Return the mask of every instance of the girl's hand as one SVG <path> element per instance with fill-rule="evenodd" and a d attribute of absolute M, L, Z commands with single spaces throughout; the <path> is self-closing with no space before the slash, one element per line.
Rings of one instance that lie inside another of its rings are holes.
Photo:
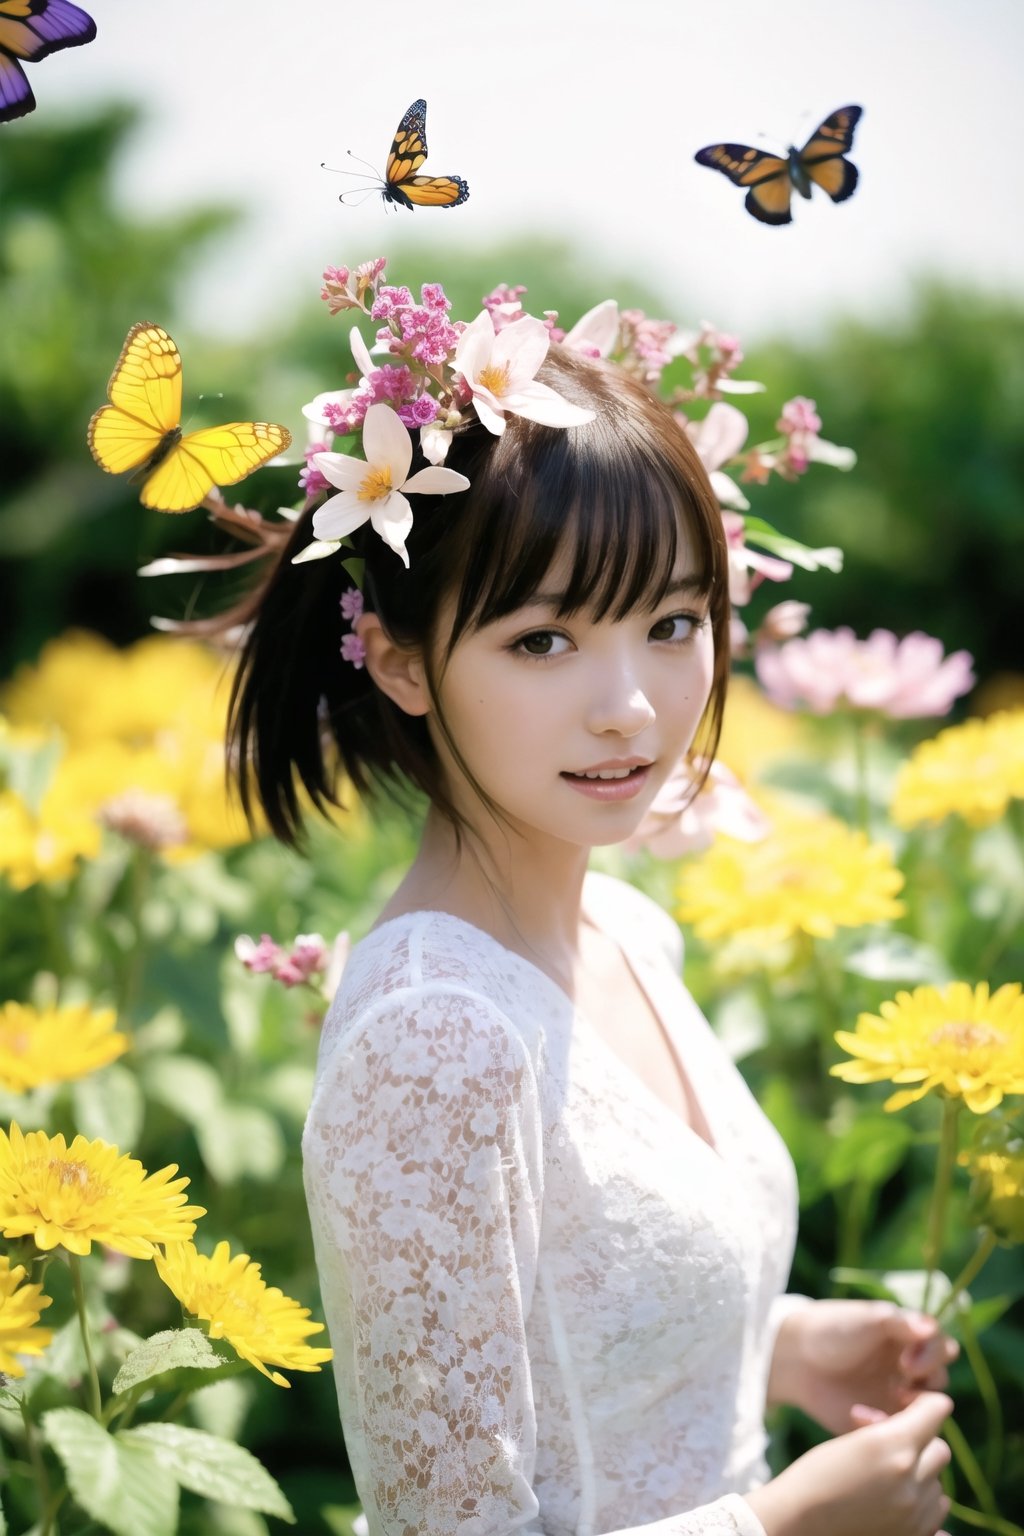
<path fill-rule="evenodd" d="M 869 1530 L 872 1536 L 948 1536 L 939 1530 L 950 1506 L 938 1478 L 950 1459 L 950 1448 L 936 1436 L 953 1403 L 942 1393 L 923 1392 L 905 1409 L 813 1448 L 765 1486 L 744 1496 L 769 1536 L 862 1536 Z M 876 1412 L 865 1408 L 864 1416 Z"/>
<path fill-rule="evenodd" d="M 773 1357 L 768 1390 L 769 1403 L 785 1402 L 797 1406 L 834 1434 L 844 1433 L 863 1421 L 852 1416 L 854 1405 L 864 1405 L 890 1415 L 907 1407 L 922 1392 L 942 1391 L 948 1383 L 948 1366 L 960 1351 L 956 1342 L 944 1334 L 934 1319 L 885 1301 L 854 1300 L 822 1300 L 792 1312 L 780 1328 Z"/>

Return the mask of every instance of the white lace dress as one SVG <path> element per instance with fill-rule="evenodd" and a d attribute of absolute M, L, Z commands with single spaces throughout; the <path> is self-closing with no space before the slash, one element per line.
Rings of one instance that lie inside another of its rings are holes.
<path fill-rule="evenodd" d="M 679 979 L 681 944 L 675 924 L 645 896 L 608 876 L 588 875 L 583 899 L 587 916 L 618 941 L 684 1066 L 712 1134 L 713 1149 L 624 1066 L 562 990 L 537 968 L 480 930 L 447 914 L 422 912 L 385 922 L 354 949 L 325 1025 L 313 1100 L 303 1138 L 306 1189 L 347 1449 L 372 1536 L 627 1536 L 765 1536 L 742 1493 L 765 1479 L 763 1410 L 768 1367 L 795 1239 L 796 1182 L 787 1152 Z"/>

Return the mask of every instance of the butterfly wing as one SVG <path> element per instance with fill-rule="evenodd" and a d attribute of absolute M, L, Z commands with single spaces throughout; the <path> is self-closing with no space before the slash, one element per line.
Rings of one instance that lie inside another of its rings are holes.
<path fill-rule="evenodd" d="M 0 52 L 0 123 L 11 121 L 34 110 L 36 103 L 27 78 L 16 59 Z"/>
<path fill-rule="evenodd" d="M 416 175 L 428 154 L 425 125 L 426 101 L 421 98 L 412 104 L 401 120 L 387 159 L 383 196 L 387 201 L 401 204 L 411 209 L 414 205 L 452 207 L 464 202 L 469 196 L 468 184 L 460 177 Z"/>
<path fill-rule="evenodd" d="M 89 448 L 100 467 L 110 473 L 119 473 L 145 465 L 179 428 L 181 405 L 181 358 L 173 341 L 162 327 L 144 321 L 131 327 L 108 385 L 109 405 L 100 408 L 91 419 L 88 431 Z"/>
<path fill-rule="evenodd" d="M 284 427 L 264 422 L 236 422 L 199 430 L 184 436 L 146 479 L 140 498 L 144 506 L 166 512 L 183 512 L 197 507 L 214 486 L 233 485 L 290 445 L 291 435 Z"/>
<path fill-rule="evenodd" d="M 63 48 L 84 45 L 96 37 L 96 24 L 90 16 L 68 0 L 0 0 L 0 49 L 23 59 L 33 62 Z"/>
<path fill-rule="evenodd" d="M 791 188 L 788 159 L 761 151 L 753 147 L 739 144 L 722 143 L 705 147 L 695 154 L 696 163 L 721 171 L 735 184 L 748 189 L 745 205 L 754 218 L 769 224 L 780 225 L 791 222 Z"/>
<path fill-rule="evenodd" d="M 852 147 L 854 131 L 862 113 L 862 107 L 850 105 L 833 112 L 815 131 L 799 153 L 799 165 L 809 179 L 822 188 L 834 202 L 842 202 L 853 194 L 859 180 L 857 168 L 843 157 Z"/>
<path fill-rule="evenodd" d="M 465 180 L 457 176 L 422 176 L 409 177 L 402 185 L 401 189 L 410 204 L 429 206 L 454 207 L 466 201 L 469 195 L 469 188 Z"/>

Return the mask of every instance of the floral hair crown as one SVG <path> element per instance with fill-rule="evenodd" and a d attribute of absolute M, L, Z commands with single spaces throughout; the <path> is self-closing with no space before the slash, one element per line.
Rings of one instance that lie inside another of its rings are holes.
<path fill-rule="evenodd" d="M 408 567 L 406 544 L 415 516 L 409 499 L 419 493 L 448 494 L 468 488 L 468 478 L 444 466 L 454 430 L 472 417 L 497 436 L 511 414 L 559 429 L 582 424 L 594 417 L 536 379 L 551 346 L 610 361 L 642 381 L 652 394 L 664 394 L 707 470 L 722 513 L 729 548 L 730 594 L 734 608 L 744 605 L 762 580 L 787 580 L 794 567 L 840 569 L 842 552 L 833 548 L 811 550 L 749 513 L 741 482 L 763 483 L 774 474 L 796 480 L 814 461 L 849 470 L 855 454 L 822 439 L 814 402 L 798 396 L 782 405 L 773 440 L 746 448 L 747 416 L 726 398 L 761 393 L 763 384 L 733 377 L 744 357 L 738 340 L 706 323 L 692 333 L 606 299 L 565 331 L 553 311 L 534 317 L 521 304 L 526 288 L 501 285 L 483 299 L 483 310 L 469 323 L 450 319 L 451 304 L 439 283 L 423 283 L 418 301 L 407 287 L 385 282 L 386 257 L 353 268 L 331 267 L 324 272 L 321 295 L 332 314 L 355 310 L 378 325 L 372 348 L 354 325 L 348 338 L 359 381 L 318 395 L 303 408 L 309 437 L 299 483 L 306 496 L 302 510 L 281 509 L 282 524 L 211 494 L 204 501 L 215 522 L 251 547 L 240 554 L 160 559 L 144 569 L 145 574 L 224 568 L 278 553 L 300 513 L 333 491 L 313 512 L 313 541 L 292 559 L 295 564 L 332 555 L 366 521 Z M 354 629 L 342 641 L 344 658 L 360 666 L 363 651 L 354 630 L 363 609 L 358 586 L 342 596 L 342 616 Z M 410 476 L 415 428 L 427 466 Z M 216 627 L 216 620 L 160 626 L 201 632 Z M 746 631 L 734 620 L 739 651 Z M 799 623 L 798 616 L 786 614 L 779 622 Z"/>

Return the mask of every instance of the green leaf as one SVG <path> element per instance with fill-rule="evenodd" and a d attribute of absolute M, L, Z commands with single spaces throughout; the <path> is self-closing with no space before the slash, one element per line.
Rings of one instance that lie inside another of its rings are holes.
<path fill-rule="evenodd" d="M 922 984 L 942 985 L 950 979 L 949 967 L 939 952 L 929 945 L 917 942 L 904 933 L 889 933 L 880 935 L 850 952 L 843 961 L 843 968 L 852 974 L 879 981 L 904 981 Z"/>
<path fill-rule="evenodd" d="M 72 1099 L 76 1128 L 89 1139 L 102 1139 L 115 1146 L 123 1153 L 132 1151 L 141 1132 L 144 1109 L 143 1097 L 136 1074 L 120 1063 L 114 1063 L 103 1069 L 75 1082 L 72 1089 Z"/>
<path fill-rule="evenodd" d="M 172 1391 L 178 1394 L 191 1393 L 225 1377 L 241 1373 L 249 1367 L 235 1356 L 220 1355 L 214 1350 L 206 1336 L 196 1327 L 164 1331 L 153 1335 L 127 1357 L 114 1379 L 113 1386 L 115 1411 L 120 1411 L 144 1387 L 152 1392 Z"/>
<path fill-rule="evenodd" d="M 223 1096 L 219 1075 L 211 1065 L 195 1057 L 182 1055 L 152 1057 L 143 1064 L 142 1075 L 145 1090 L 150 1097 L 176 1113 L 187 1123 L 197 1128 L 207 1120 L 219 1114 Z"/>
<path fill-rule="evenodd" d="M 161 1466 L 184 1487 L 207 1498 L 268 1514 L 292 1523 L 296 1521 L 291 1506 L 277 1483 L 255 1457 L 241 1446 L 195 1429 L 168 1423 L 151 1423 L 121 1432 L 117 1437 L 119 1443 L 137 1445 L 157 1458 Z"/>
<path fill-rule="evenodd" d="M 906 1121 L 893 1117 L 862 1115 L 829 1148 L 825 1158 L 824 1175 L 825 1186 L 831 1190 L 855 1181 L 875 1186 L 885 1182 L 900 1166 L 913 1140 L 913 1132 Z"/>
<path fill-rule="evenodd" d="M 814 571 L 824 568 L 836 573 L 842 570 L 843 554 L 841 549 L 831 546 L 814 549 L 776 530 L 762 518 L 744 515 L 744 534 L 747 541 L 756 543 L 805 570 Z"/>
<path fill-rule="evenodd" d="M 284 1166 L 287 1150 L 279 1124 L 272 1115 L 256 1106 L 224 1101 L 216 1116 L 196 1124 L 195 1128 L 204 1163 L 211 1175 L 221 1184 L 231 1184 L 246 1176 L 266 1181 L 274 1179 Z"/>
<path fill-rule="evenodd" d="M 355 1521 L 363 1512 L 361 1505 L 355 1504 L 346 1506 L 331 1505 L 322 1507 L 320 1511 L 321 1518 L 333 1536 L 354 1536 Z"/>
<path fill-rule="evenodd" d="M 128 1443 L 112 1436 L 88 1414 L 74 1408 L 57 1408 L 42 1415 L 42 1431 L 63 1465 L 72 1495 L 85 1512 L 117 1536 L 174 1536 L 178 1526 L 179 1487 L 175 1476 L 143 1441 Z"/>

